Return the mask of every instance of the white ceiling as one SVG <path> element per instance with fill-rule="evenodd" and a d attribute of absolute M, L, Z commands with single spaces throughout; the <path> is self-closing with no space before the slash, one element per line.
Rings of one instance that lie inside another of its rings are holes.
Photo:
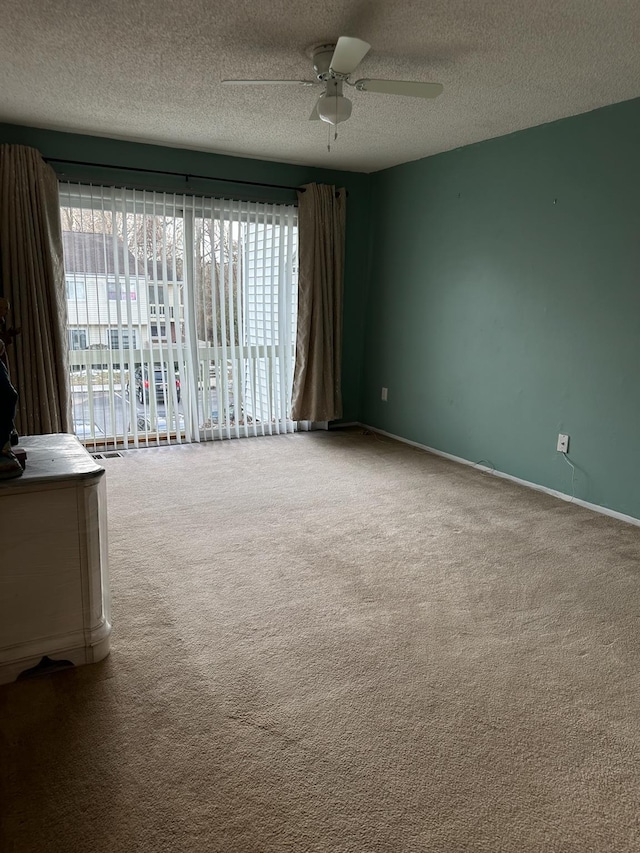
<path fill-rule="evenodd" d="M 0 121 L 268 159 L 369 172 L 612 103 L 640 96 L 640 4 L 637 0 L 349 0 L 108 0 L 4 0 L 0 22 Z M 306 50 L 312 44 L 335 41 L 341 35 L 359 36 L 373 46 L 355 76 L 440 81 L 446 90 L 435 102 L 352 91 L 353 114 L 327 153 L 327 124 L 307 120 L 320 90 L 288 87 L 222 87 L 221 78 L 309 78 L 313 71 Z"/>

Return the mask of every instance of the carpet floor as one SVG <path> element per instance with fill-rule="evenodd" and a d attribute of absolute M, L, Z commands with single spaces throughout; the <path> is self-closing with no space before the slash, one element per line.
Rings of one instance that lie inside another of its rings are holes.
<path fill-rule="evenodd" d="M 0 687 L 0 847 L 4 853 L 153 853 L 397 853 L 638 851 L 640 847 L 640 529 L 385 439 L 346 430 L 131 452 L 106 461 L 113 621 L 112 653 L 104 662 Z"/>

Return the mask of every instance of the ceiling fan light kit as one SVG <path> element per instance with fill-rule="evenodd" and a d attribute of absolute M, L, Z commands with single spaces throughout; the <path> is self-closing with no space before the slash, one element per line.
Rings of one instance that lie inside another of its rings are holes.
<path fill-rule="evenodd" d="M 325 94 L 320 97 L 318 101 L 317 108 L 318 114 L 321 120 L 334 126 L 350 117 L 352 110 L 352 102 L 347 98 L 341 95 L 334 96 Z"/>
<path fill-rule="evenodd" d="M 435 98 L 443 91 L 442 84 L 413 81 L 396 81 L 377 79 L 362 79 L 352 82 L 348 79 L 371 48 L 369 44 L 357 38 L 341 36 L 335 44 L 322 44 L 310 49 L 316 80 L 222 80 L 224 84 L 249 85 L 298 85 L 309 86 L 324 84 L 326 89 L 319 97 L 309 118 L 311 120 L 320 120 L 335 127 L 350 118 L 352 111 L 352 102 L 343 95 L 343 84 L 349 85 L 357 91 L 424 98 Z"/>
<path fill-rule="evenodd" d="M 319 119 L 331 125 L 335 126 L 339 123 L 346 120 L 350 117 L 352 110 L 352 102 L 342 94 L 342 81 L 336 80 L 329 80 L 327 83 L 326 91 L 320 96 L 316 104 L 315 110 Z M 312 119 L 316 117 L 312 115 Z"/>

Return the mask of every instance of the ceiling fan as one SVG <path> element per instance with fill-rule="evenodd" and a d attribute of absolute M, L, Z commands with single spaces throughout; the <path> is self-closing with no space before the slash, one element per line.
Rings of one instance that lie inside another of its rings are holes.
<path fill-rule="evenodd" d="M 308 87 L 321 84 L 325 84 L 325 89 L 318 99 L 310 116 L 309 120 L 321 120 L 333 126 L 350 118 L 353 103 L 343 95 L 343 85 L 350 86 L 361 92 L 368 92 L 424 98 L 435 98 L 443 91 L 443 85 L 438 83 L 363 78 L 352 82 L 349 78 L 370 49 L 370 44 L 355 37 L 340 36 L 336 44 L 323 44 L 310 49 L 316 80 L 222 80 L 222 84 L 241 85 L 300 85 Z"/>

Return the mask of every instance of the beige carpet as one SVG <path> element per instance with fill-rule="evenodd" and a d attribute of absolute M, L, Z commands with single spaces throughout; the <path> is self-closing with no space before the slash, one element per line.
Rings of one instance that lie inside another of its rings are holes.
<path fill-rule="evenodd" d="M 2 851 L 74 853 L 149 851 L 227 853 L 395 853 L 483 851 L 578 853 L 640 850 L 640 530 L 384 439 L 352 433 L 309 434 L 130 452 L 125 458 L 107 460 L 114 629 L 112 655 L 103 663 L 0 688 Z"/>

